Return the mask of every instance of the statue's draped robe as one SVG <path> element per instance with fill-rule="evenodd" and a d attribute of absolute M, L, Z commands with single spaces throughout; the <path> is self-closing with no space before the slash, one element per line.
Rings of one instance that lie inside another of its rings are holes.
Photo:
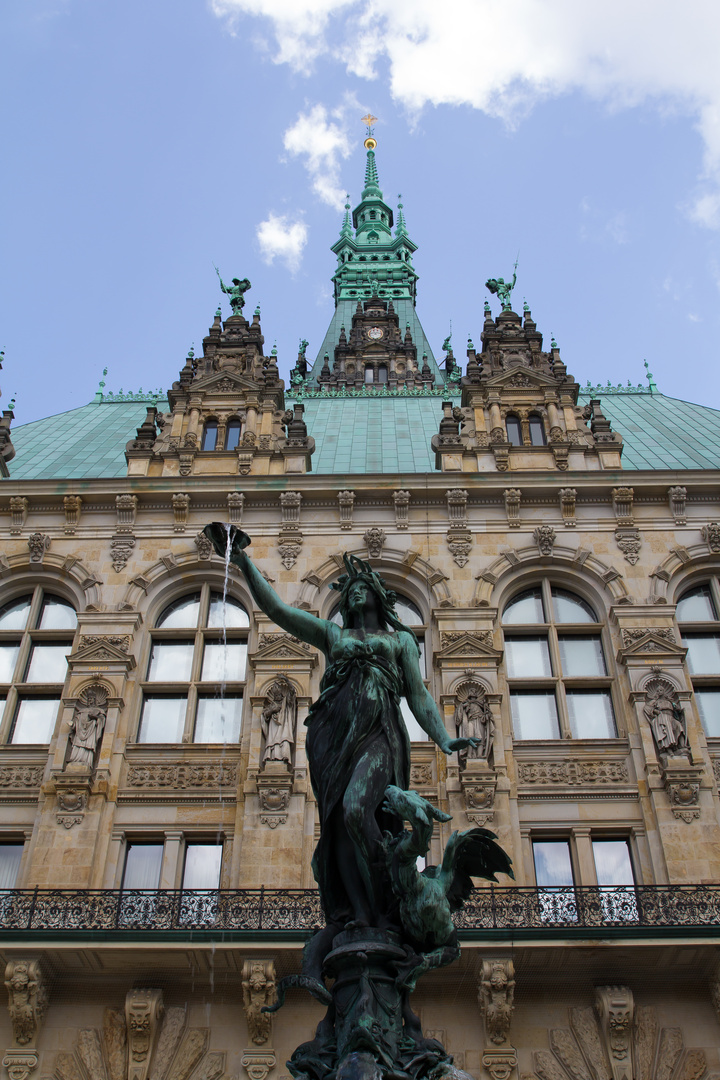
<path fill-rule="evenodd" d="M 391 783 L 406 791 L 410 782 L 410 743 L 400 712 L 399 701 L 404 692 L 402 676 L 397 664 L 373 652 L 371 645 L 352 639 L 342 639 L 335 647 L 321 684 L 321 695 L 311 708 L 306 723 L 308 727 L 306 746 L 312 784 L 318 802 L 321 832 L 312 863 L 328 923 L 343 923 L 351 917 L 352 906 L 336 868 L 335 844 L 352 844 L 343 825 L 343 798 L 359 764 L 384 771 L 386 778 L 382 789 Z M 396 835 L 404 828 L 397 815 L 384 813 L 378 805 L 374 814 L 380 829 Z"/>

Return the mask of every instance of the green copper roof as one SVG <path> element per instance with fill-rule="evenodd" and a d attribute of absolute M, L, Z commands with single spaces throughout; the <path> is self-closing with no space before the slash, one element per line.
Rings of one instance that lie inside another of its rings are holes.
<path fill-rule="evenodd" d="M 103 477 L 108 478 L 126 476 L 127 466 L 124 454 L 126 443 L 136 435 L 137 429 L 145 419 L 147 407 L 155 400 L 142 396 L 140 400 L 100 402 L 94 401 L 84 406 L 24 425 L 12 427 L 12 440 L 17 454 L 9 464 L 10 479 L 74 479 Z M 161 410 L 169 410 L 167 402 L 161 399 L 157 404 Z"/>

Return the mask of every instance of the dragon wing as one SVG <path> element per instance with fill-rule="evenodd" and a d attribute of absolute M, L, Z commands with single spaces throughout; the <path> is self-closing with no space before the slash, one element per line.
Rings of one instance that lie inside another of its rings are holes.
<path fill-rule="evenodd" d="M 447 844 L 444 852 L 441 872 L 446 881 L 446 894 L 451 910 L 459 910 L 463 903 L 468 898 L 473 887 L 472 878 L 478 877 L 497 882 L 496 873 L 503 873 L 514 879 L 511 859 L 496 841 L 496 834 L 483 828 L 474 828 L 463 832 L 453 832 Z"/>

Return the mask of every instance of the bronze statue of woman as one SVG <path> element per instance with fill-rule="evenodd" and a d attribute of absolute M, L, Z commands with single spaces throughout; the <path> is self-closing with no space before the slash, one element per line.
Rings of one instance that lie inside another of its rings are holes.
<path fill-rule="evenodd" d="M 382 849 L 383 833 L 396 835 L 404 829 L 401 819 L 381 807 L 389 785 L 407 790 L 410 778 L 410 741 L 399 709 L 402 696 L 420 725 L 446 754 L 476 744 L 476 739 L 451 739 L 420 674 L 418 638 L 398 620 L 394 608 L 396 596 L 369 564 L 353 556 L 343 556 L 347 573 L 330 587 L 339 591 L 342 626 L 283 603 L 243 549 L 251 542 L 245 533 L 216 522 L 204 528 L 220 557 L 225 558 L 229 537 L 231 561 L 242 571 L 256 605 L 281 628 L 322 651 L 327 660 L 319 697 L 308 712 L 306 747 L 312 785 L 318 804 L 322 832 L 312 860 L 329 930 L 367 926 L 386 929 L 397 925 L 397 904 L 393 897 Z"/>

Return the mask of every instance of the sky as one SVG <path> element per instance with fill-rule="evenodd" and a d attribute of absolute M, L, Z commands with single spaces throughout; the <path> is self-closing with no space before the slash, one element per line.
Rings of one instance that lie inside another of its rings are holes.
<path fill-rule="evenodd" d="M 16 396 L 15 425 L 87 403 L 107 368 L 106 391 L 166 388 L 175 380 L 191 343 L 198 352 L 221 297 L 213 263 L 225 278 L 250 277 L 246 313 L 260 303 L 266 352 L 277 343 L 280 372 L 286 378 L 303 337 L 314 359 L 332 314 L 331 280 L 345 194 L 358 203 L 364 174 L 363 114 L 374 113 L 380 187 L 393 208 L 401 192 L 409 234 L 417 245 L 418 312 L 436 356 L 451 327 L 456 358 L 464 356 L 468 334 L 479 348 L 483 314 L 487 277 L 510 276 L 518 257 L 517 309 L 525 298 L 546 341 L 554 333 L 568 370 L 580 383 L 645 382 L 645 358 L 662 393 L 720 408 L 720 62 L 720 2 L 713 0 L 485 0 L 91 0 L 3 0 L 0 11 L 3 74 L 0 101 L 0 346 L 5 348 L 1 407 Z"/>

